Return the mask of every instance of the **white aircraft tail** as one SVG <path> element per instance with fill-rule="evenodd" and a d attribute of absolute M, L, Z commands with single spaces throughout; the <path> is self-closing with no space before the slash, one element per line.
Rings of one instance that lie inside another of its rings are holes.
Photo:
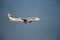
<path fill-rule="evenodd" d="M 8 17 L 12 17 L 10 13 L 9 12 Z"/>

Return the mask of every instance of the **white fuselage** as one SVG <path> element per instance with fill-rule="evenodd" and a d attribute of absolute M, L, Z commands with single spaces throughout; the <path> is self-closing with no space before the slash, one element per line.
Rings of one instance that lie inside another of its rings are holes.
<path fill-rule="evenodd" d="M 8 17 L 9 21 L 20 22 L 25 22 L 20 18 L 14 18 L 9 15 L 11 14 L 8 14 Z"/>
<path fill-rule="evenodd" d="M 9 13 L 8 16 L 9 21 L 20 22 L 29 22 L 27 23 L 32 22 L 39 22 L 40 20 L 40 18 L 36 17 L 38 18 L 13 18 Z"/>

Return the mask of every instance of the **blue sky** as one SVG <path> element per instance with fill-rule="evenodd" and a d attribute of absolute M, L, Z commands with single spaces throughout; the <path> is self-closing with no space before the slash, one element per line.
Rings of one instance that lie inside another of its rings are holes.
<path fill-rule="evenodd" d="M 1 0 L 0 3 L 0 9 L 1 7 L 0 12 L 0 16 L 1 20 L 0 18 L 1 22 L 0 20 L 1 24 L 0 22 L 1 32 L 1 40 L 59 40 L 59 37 L 60 33 L 59 35 L 60 31 L 59 33 L 60 27 L 60 11 L 59 13 L 60 9 L 60 5 L 59 0 Z M 33 22 L 35 23 L 27 23 L 27 24 L 15 22 L 9 22 L 8 19 L 7 14 L 10 12 L 11 13 L 13 17 L 25 17 L 25 18 L 29 17 L 27 18 L 32 17 L 37 17 L 41 18 L 42 21 L 38 22 L 40 23 Z"/>

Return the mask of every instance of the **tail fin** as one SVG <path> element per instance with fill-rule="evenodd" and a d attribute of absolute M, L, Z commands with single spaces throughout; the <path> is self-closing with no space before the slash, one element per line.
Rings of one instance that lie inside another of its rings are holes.
<path fill-rule="evenodd" d="M 8 21 L 10 16 L 11 17 L 12 17 L 10 13 L 8 13 Z"/>
<path fill-rule="evenodd" d="M 12 17 L 10 13 L 9 12 L 8 17 Z"/>

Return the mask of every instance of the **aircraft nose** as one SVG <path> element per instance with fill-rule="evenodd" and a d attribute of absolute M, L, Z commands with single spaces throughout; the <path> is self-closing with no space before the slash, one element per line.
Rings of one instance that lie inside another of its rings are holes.
<path fill-rule="evenodd" d="M 39 20 L 42 21 L 42 19 Z"/>
<path fill-rule="evenodd" d="M 42 19 L 37 19 L 40 20 Z"/>
<path fill-rule="evenodd" d="M 42 19 L 38 18 L 39 21 L 42 21 Z"/>
<path fill-rule="evenodd" d="M 41 20 L 39 17 L 38 20 Z"/>

